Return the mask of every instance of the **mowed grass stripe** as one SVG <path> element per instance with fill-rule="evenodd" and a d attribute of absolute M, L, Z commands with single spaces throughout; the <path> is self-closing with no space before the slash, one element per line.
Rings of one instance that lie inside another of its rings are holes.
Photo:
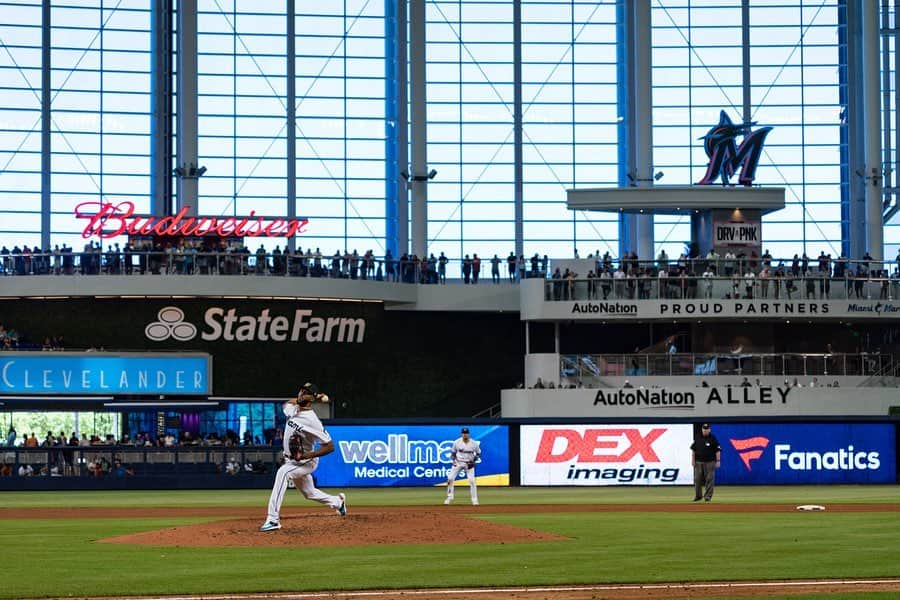
<path fill-rule="evenodd" d="M 566 541 L 523 544 L 435 544 L 355 547 L 308 547 L 312 541 L 298 537 L 296 548 L 209 548 L 147 547 L 96 543 L 101 538 L 198 522 L 204 519 L 117 519 L 7 520 L 0 532 L 6 572 L 14 574 L 0 588 L 0 598 L 32 598 L 40 596 L 210 593 L 428 587 L 555 585 L 586 583 L 883 577 L 897 576 L 900 551 L 900 520 L 895 513 L 564 513 L 490 515 L 490 506 L 483 506 L 483 519 L 568 536 Z"/>
<path fill-rule="evenodd" d="M 107 491 L 3 492 L 0 508 L 12 508 L 105 507 L 116 508 L 145 507 L 259 507 L 263 515 L 269 497 L 270 489 L 251 490 L 129 490 Z M 693 495 L 693 488 L 684 486 L 668 487 L 623 487 L 594 487 L 556 488 L 538 487 L 508 488 L 479 487 L 479 498 L 482 504 L 656 504 L 689 502 Z M 848 485 L 838 486 L 718 486 L 714 502 L 745 504 L 776 503 L 781 504 L 878 503 L 899 503 L 900 499 L 896 486 L 873 486 Z M 351 505 L 372 506 L 438 505 L 444 500 L 444 487 L 422 488 L 345 488 Z M 285 506 L 312 505 L 301 498 L 295 491 L 286 497 Z M 457 502 L 468 502 L 468 487 L 462 483 L 457 490 Z M 340 490 L 325 488 L 331 494 Z"/>

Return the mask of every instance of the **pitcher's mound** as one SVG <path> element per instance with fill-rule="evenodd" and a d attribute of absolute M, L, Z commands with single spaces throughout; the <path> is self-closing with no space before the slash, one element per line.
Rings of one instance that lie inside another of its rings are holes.
<path fill-rule="evenodd" d="M 340 517 L 332 513 L 306 514 L 281 518 L 282 529 L 270 532 L 258 532 L 262 519 L 225 520 L 127 535 L 100 540 L 107 543 L 165 546 L 222 546 L 245 547 L 297 546 L 300 541 L 306 546 L 342 546 L 408 544 L 456 544 L 469 542 L 488 543 L 514 543 L 561 540 L 566 538 L 532 530 L 487 521 L 449 512 L 404 512 L 391 511 L 358 513 Z"/>

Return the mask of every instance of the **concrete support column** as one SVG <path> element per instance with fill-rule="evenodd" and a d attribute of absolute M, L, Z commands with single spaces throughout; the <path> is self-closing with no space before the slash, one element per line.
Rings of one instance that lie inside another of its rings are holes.
<path fill-rule="evenodd" d="M 172 208 L 172 97 L 172 0 L 154 0 L 152 4 L 151 65 L 151 167 L 150 214 L 158 216 L 169 215 Z"/>
<path fill-rule="evenodd" d="M 849 258 L 861 259 L 867 249 L 867 213 L 865 199 L 865 152 L 863 82 L 862 50 L 861 46 L 862 32 L 861 3 L 846 2 L 847 35 L 847 65 L 846 69 L 847 97 L 846 119 L 848 151 L 847 219 L 848 223 Z"/>
<path fill-rule="evenodd" d="M 41 248 L 46 251 L 50 249 L 51 216 L 51 174 L 52 170 L 51 161 L 51 84 L 51 9 L 50 0 L 42 0 L 42 38 L 41 89 L 41 235 Z"/>
<path fill-rule="evenodd" d="M 524 256 L 524 209 L 523 133 L 522 90 L 522 76 L 521 59 L 522 55 L 521 22 L 521 4 L 520 0 L 513 0 L 513 89 L 514 97 L 513 109 L 514 163 L 514 214 L 515 218 L 514 247 L 516 256 Z"/>
<path fill-rule="evenodd" d="M 625 2 L 624 9 L 625 28 L 622 32 L 625 68 L 625 99 L 620 105 L 626 114 L 622 115 L 627 125 L 627 132 L 625 136 L 628 184 L 640 187 L 651 187 L 655 181 L 652 160 L 652 114 L 650 2 Z M 623 214 L 620 218 L 620 255 L 634 250 L 640 259 L 649 260 L 654 258 L 653 215 Z"/>
<path fill-rule="evenodd" d="M 386 186 L 393 186 L 392 194 L 388 194 L 391 203 L 388 207 L 387 248 L 391 250 L 394 256 L 398 257 L 409 250 L 409 186 L 406 180 L 400 176 L 400 172 L 409 170 L 408 126 L 407 55 L 407 0 L 393 0 L 392 4 L 394 12 L 393 39 L 385 42 L 390 44 L 392 75 L 386 83 L 391 88 L 385 92 L 389 98 L 394 98 L 389 108 L 391 121 L 387 126 L 386 136 L 394 154 L 395 164 L 391 166 Z"/>
<path fill-rule="evenodd" d="M 293 219 L 297 217 L 296 182 L 297 178 L 296 167 L 296 81 L 295 72 L 296 68 L 295 9 L 295 0 L 286 0 L 286 125 L 286 174 L 287 178 L 286 193 L 286 210 L 288 219 Z M 287 248 L 292 252 L 296 250 L 296 237 L 292 236 L 287 241 Z"/>
<path fill-rule="evenodd" d="M 867 250 L 876 261 L 883 260 L 883 197 L 881 136 L 880 73 L 881 61 L 879 51 L 880 41 L 879 18 L 879 6 L 876 1 L 860 2 L 862 9 L 862 54 L 865 143 L 865 191 Z"/>
<path fill-rule="evenodd" d="M 427 148 L 426 49 L 426 21 L 425 0 L 410 0 L 409 26 L 410 32 L 409 58 L 410 62 L 410 90 L 412 109 L 411 121 L 412 147 L 410 182 L 412 194 L 412 252 L 419 257 L 426 256 L 428 248 L 427 231 L 427 185 L 428 181 Z"/>
<path fill-rule="evenodd" d="M 742 117 L 744 125 L 748 125 L 752 120 L 752 100 L 751 87 L 750 27 L 750 0 L 741 0 L 742 36 Z"/>
<path fill-rule="evenodd" d="M 176 134 L 177 146 L 177 211 L 187 207 L 187 215 L 198 215 L 198 176 L 195 170 L 199 168 L 198 159 L 197 75 L 197 0 L 179 0 L 177 12 L 177 71 L 176 75 L 177 97 L 177 130 Z"/>

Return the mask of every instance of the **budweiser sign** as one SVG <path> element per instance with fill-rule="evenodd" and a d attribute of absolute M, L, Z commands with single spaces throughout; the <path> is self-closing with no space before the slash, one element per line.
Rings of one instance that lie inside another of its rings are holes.
<path fill-rule="evenodd" d="M 123 201 L 116 204 L 104 202 L 84 202 L 75 207 L 76 218 L 89 220 L 82 233 L 83 238 L 98 237 L 102 239 L 114 238 L 120 235 L 195 236 L 214 235 L 225 238 L 230 237 L 288 237 L 303 233 L 309 219 L 297 219 L 267 218 L 258 216 L 251 210 L 248 217 L 227 217 L 187 216 L 188 207 L 183 207 L 177 214 L 163 217 L 135 215 L 134 203 Z"/>

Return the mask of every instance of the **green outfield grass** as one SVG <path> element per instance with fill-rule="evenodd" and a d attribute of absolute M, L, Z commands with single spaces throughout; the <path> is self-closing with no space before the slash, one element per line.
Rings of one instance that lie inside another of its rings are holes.
<path fill-rule="evenodd" d="M 162 507 L 169 506 L 184 507 L 259 506 L 263 513 L 271 490 L 254 490 L 203 490 L 56 492 L 0 492 L 0 508 L 47 507 Z M 555 487 L 479 487 L 481 504 L 576 504 L 681 503 L 693 497 L 693 488 L 688 486 L 563 488 Z M 715 502 L 748 504 L 769 503 L 823 504 L 832 503 L 900 503 L 900 487 L 896 486 L 744 486 L 716 487 Z M 436 505 L 443 500 L 444 486 L 432 488 L 347 488 L 353 505 L 368 506 Z M 310 505 L 297 497 L 288 496 L 286 506 Z M 467 499 L 468 489 L 464 483 L 459 486 L 459 500 Z"/>
<path fill-rule="evenodd" d="M 249 592 L 423 587 L 547 585 L 586 583 L 763 579 L 900 577 L 900 512 L 732 513 L 602 512 L 491 514 L 490 504 L 688 503 L 693 491 L 683 488 L 546 489 L 538 488 L 480 489 L 479 518 L 564 535 L 568 540 L 523 544 L 407 545 L 346 548 L 304 547 L 305 539 L 298 539 L 296 548 L 217 548 L 151 547 L 98 544 L 97 539 L 216 519 L 155 518 L 149 519 L 32 519 L 2 520 L 0 530 L 4 576 L 0 598 L 33 598 L 46 596 Z M 258 506 L 262 522 L 268 490 L 235 491 L 95 492 L 0 493 L 0 507 L 183 507 Z M 716 491 L 716 502 L 818 504 L 900 502 L 898 487 L 725 487 Z M 355 506 L 440 504 L 442 489 L 349 489 L 350 510 Z M 811 598 L 887 598 L 879 594 L 807 595 Z M 285 508 L 312 505 L 293 495 L 285 503 Z M 460 489 L 457 501 L 467 501 L 467 490 Z"/>

